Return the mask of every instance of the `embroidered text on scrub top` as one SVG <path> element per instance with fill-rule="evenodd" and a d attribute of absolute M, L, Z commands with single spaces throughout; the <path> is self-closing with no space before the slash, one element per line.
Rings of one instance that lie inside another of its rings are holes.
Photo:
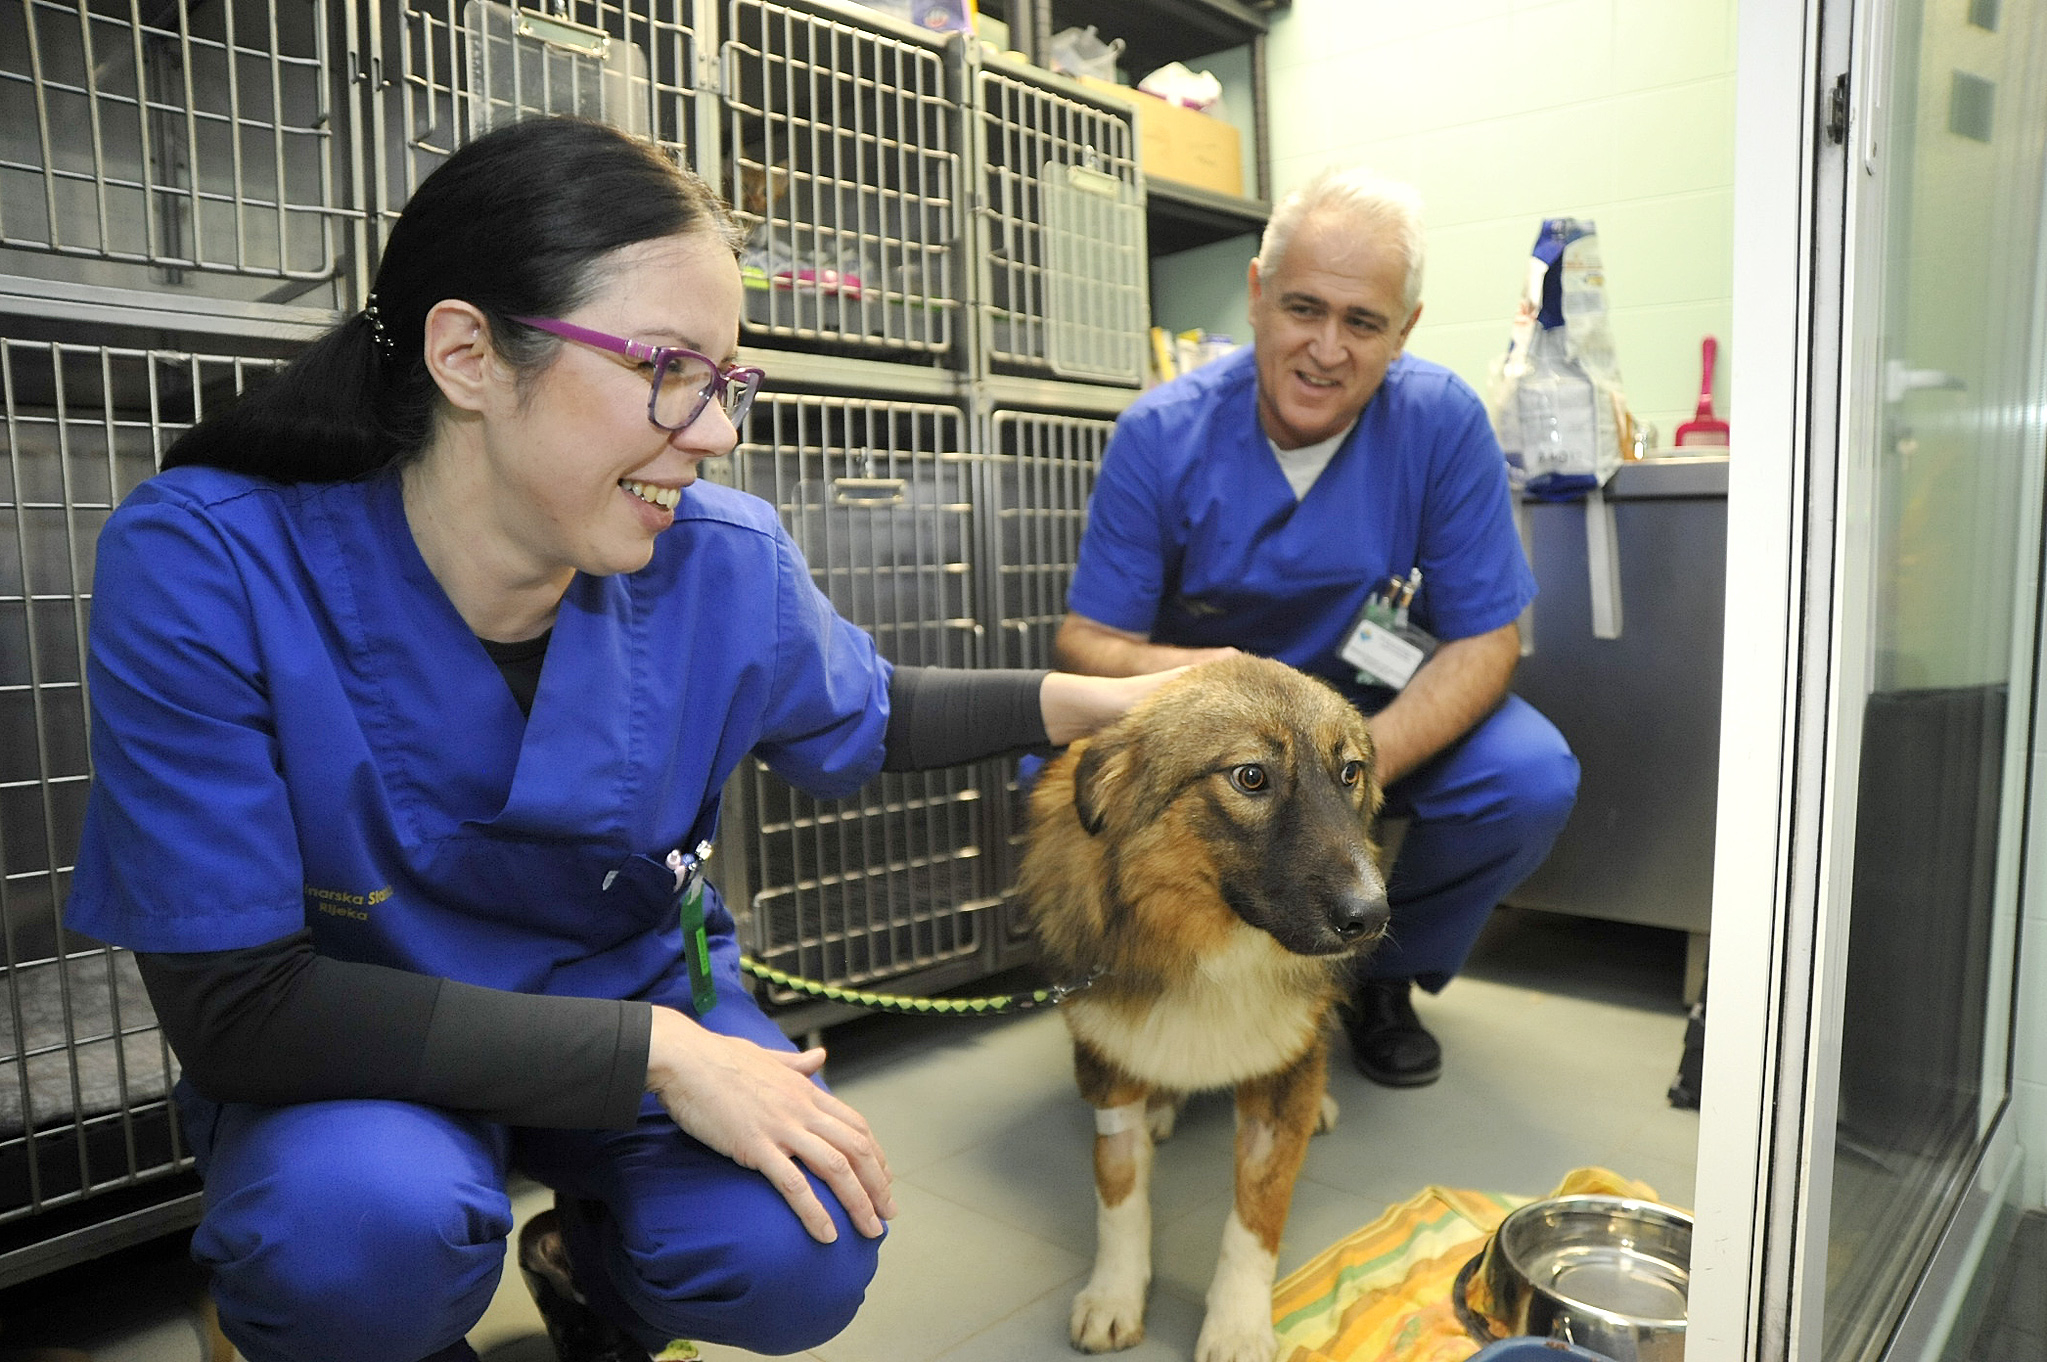
<path fill-rule="evenodd" d="M 362 921 L 368 920 L 368 909 L 390 898 L 394 891 L 389 883 L 367 893 L 357 893 L 305 884 L 304 895 L 308 906 L 320 913 Z"/>

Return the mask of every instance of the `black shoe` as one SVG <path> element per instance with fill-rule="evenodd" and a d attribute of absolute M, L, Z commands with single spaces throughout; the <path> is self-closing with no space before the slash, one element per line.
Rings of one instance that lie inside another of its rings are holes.
<path fill-rule="evenodd" d="M 1390 1087 L 1417 1087 L 1435 1082 L 1441 1074 L 1441 1045 L 1421 1024 L 1411 1003 L 1411 979 L 1368 979 L 1358 982 L 1352 997 L 1339 1008 L 1339 1014 L 1350 1041 L 1355 1065 L 1366 1078 Z"/>
<path fill-rule="evenodd" d="M 517 1260 L 560 1362 L 650 1362 L 649 1354 L 622 1331 L 589 1308 L 576 1288 L 560 1230 L 558 1213 L 551 1208 L 532 1217 L 519 1235 Z"/>

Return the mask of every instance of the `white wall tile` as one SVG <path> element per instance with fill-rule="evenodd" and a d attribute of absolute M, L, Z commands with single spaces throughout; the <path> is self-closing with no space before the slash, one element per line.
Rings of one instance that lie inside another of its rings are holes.
<path fill-rule="evenodd" d="M 1436 0 L 1425 5 L 1406 0 L 1296 0 L 1289 10 L 1273 21 L 1268 42 L 1268 62 L 1276 71 L 1335 52 L 1363 52 L 1416 36 L 1475 23 L 1507 21 L 1513 8 L 1511 0 Z"/>
<path fill-rule="evenodd" d="M 1734 7 L 1719 0 L 1623 0 L 1614 7 L 1614 82 L 1617 90 L 1649 89 L 1734 73 L 1735 65 L 1735 34 Z"/>
<path fill-rule="evenodd" d="M 1558 0 L 1542 5 L 1516 9 L 1509 22 L 1523 108 L 1554 107 L 1607 96 L 1619 88 L 1615 81 L 1613 0 Z M 1627 0 L 1621 0 L 1619 8 L 1629 8 Z"/>
<path fill-rule="evenodd" d="M 1694 416 L 1699 392 L 1701 342 L 1708 333 L 1718 338 L 1715 414 L 1733 426 L 1731 441 L 1738 447 L 1741 429 L 1727 398 L 1732 346 L 1730 301 L 1720 301 L 1615 310 L 1610 319 L 1625 392 L 1635 416 L 1656 422 L 1664 449 L 1671 447 L 1678 425 Z"/>
<path fill-rule="evenodd" d="M 1589 123 L 1567 109 L 1540 111 L 1422 134 L 1427 169 L 1418 183 L 1428 207 L 1427 220 L 1432 230 L 1472 223 L 1496 221 L 1513 213 L 1528 216 L 1530 240 L 1544 216 L 1585 215 L 1612 196 L 1616 169 L 1614 129 L 1603 123 Z"/>
<path fill-rule="evenodd" d="M 1324 57 L 1291 70 L 1281 79 L 1271 81 L 1272 93 L 1267 105 L 1274 164 L 1285 158 L 1322 157 L 1344 135 L 1340 122 L 1324 112 L 1338 95 L 1338 59 Z"/>
<path fill-rule="evenodd" d="M 1520 217 L 1429 230 L 1423 293 L 1424 311 L 1422 324 L 1432 328 L 1465 323 L 1489 324 L 1497 329 L 1502 348 L 1526 277 L 1525 262 L 1536 238 L 1539 222 Z"/>
<path fill-rule="evenodd" d="M 1615 197 L 1646 197 L 1733 186 L 1733 152 L 1734 80 L 1728 76 L 1621 97 L 1605 106 L 1607 120 L 1614 131 L 1618 170 L 1627 188 Z"/>
<path fill-rule="evenodd" d="M 1500 323 L 1475 323 L 1431 327 L 1426 310 L 1407 347 L 1410 352 L 1451 369 L 1483 396 L 1486 390 L 1488 367 L 1506 348 L 1506 328 Z"/>
<path fill-rule="evenodd" d="M 1503 116 L 1531 107 L 1543 107 L 1548 100 L 1531 97 L 1538 91 L 1523 67 L 1510 23 L 1500 19 L 1420 34 L 1412 46 L 1412 60 L 1426 90 L 1420 101 L 1427 126 L 1447 127 Z"/>
<path fill-rule="evenodd" d="M 1601 204 L 1596 212 L 1602 258 L 1606 266 L 1610 306 L 1629 307 L 1725 300 L 1732 271 L 1732 227 L 1733 197 L 1731 189 L 1715 189 L 1693 194 Z"/>

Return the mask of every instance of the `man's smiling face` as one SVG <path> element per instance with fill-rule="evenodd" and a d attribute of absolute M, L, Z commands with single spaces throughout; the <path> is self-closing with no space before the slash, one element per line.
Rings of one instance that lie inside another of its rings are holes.
<path fill-rule="evenodd" d="M 1262 274 L 1255 260 L 1250 269 L 1250 318 L 1255 339 L 1260 419 L 1266 433 L 1280 448 L 1297 448 L 1335 436 L 1357 417 L 1378 390 L 1392 361 L 1399 355 L 1421 309 L 1405 309 L 1406 265 L 1399 252 L 1368 230 L 1338 214 L 1324 212 L 1307 215 L 1271 272 Z"/>

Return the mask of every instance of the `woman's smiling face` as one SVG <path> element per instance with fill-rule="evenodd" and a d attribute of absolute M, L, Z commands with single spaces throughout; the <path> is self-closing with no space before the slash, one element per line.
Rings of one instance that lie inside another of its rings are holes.
<path fill-rule="evenodd" d="M 497 523 L 537 569 L 552 565 L 600 576 L 635 571 L 651 560 L 654 538 L 671 525 L 682 490 L 695 481 L 703 459 L 729 453 L 738 438 L 720 403 L 712 402 L 682 431 L 665 431 L 647 416 L 653 366 L 579 342 L 564 341 L 548 367 L 522 384 L 507 380 L 483 414 L 483 441 Z M 621 247 L 599 263 L 595 294 L 560 319 L 615 336 L 696 350 L 726 363 L 736 347 L 743 296 L 738 267 L 730 248 L 710 232 L 696 231 Z"/>

